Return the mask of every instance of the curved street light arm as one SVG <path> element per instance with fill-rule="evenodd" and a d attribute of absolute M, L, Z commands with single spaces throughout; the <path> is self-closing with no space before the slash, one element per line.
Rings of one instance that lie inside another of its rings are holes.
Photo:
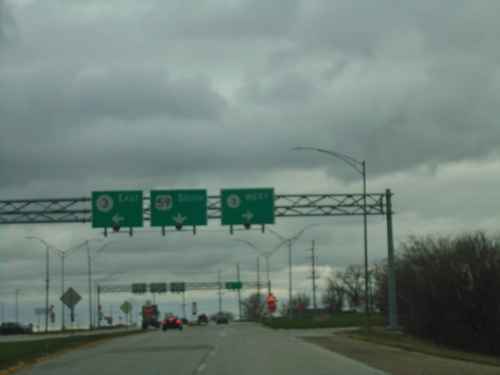
<path fill-rule="evenodd" d="M 93 261 L 107 246 L 111 244 L 116 243 L 116 241 L 112 241 L 107 243 L 103 246 L 94 252 L 94 254 L 92 254 L 90 260 Z"/>
<path fill-rule="evenodd" d="M 260 254 L 266 257 L 268 257 L 268 253 L 264 251 L 264 250 L 248 241 L 243 239 L 235 239 L 235 241 L 244 242 L 248 244 L 250 246 Z"/>
<path fill-rule="evenodd" d="M 276 253 L 286 242 L 287 241 L 282 241 L 281 243 L 277 245 L 269 251 L 269 257 L 270 257 Z"/>
<path fill-rule="evenodd" d="M 268 227 L 267 229 L 274 235 L 282 241 L 284 242 L 288 242 L 291 240 L 287 238 L 279 233 Z"/>
<path fill-rule="evenodd" d="M 50 250 L 60 257 L 63 257 L 63 251 L 62 251 L 49 243 L 38 237 L 33 236 L 24 237 L 27 239 L 34 239 L 38 240 L 48 247 Z"/>
<path fill-rule="evenodd" d="M 359 161 L 346 155 L 336 152 L 317 148 L 309 147 L 293 147 L 295 148 L 291 148 L 291 150 L 311 150 L 320 152 L 328 154 L 336 157 L 344 161 L 349 164 L 358 171 L 361 175 L 365 175 L 365 162 L 363 161 Z"/>
<path fill-rule="evenodd" d="M 318 226 L 318 224 L 311 224 L 305 227 L 295 235 L 289 238 L 287 238 L 284 236 L 275 231 L 270 228 L 267 228 L 270 232 L 283 241 L 283 243 L 287 242 L 288 243 L 291 245 L 292 244 L 301 236 L 303 232 L 309 228 L 314 226 Z"/>
<path fill-rule="evenodd" d="M 236 239 L 235 241 L 245 242 L 246 243 L 259 253 L 268 259 L 277 252 L 286 241 L 282 241 L 281 243 L 277 245 L 269 251 L 266 251 L 259 247 L 255 245 L 249 241 L 242 239 Z"/>
<path fill-rule="evenodd" d="M 94 239 L 96 240 L 87 240 L 81 244 L 79 245 L 77 245 L 67 250 L 63 251 L 61 251 L 61 255 L 60 256 L 64 258 L 74 253 L 78 250 L 85 246 L 89 247 L 88 246 L 88 242 L 93 241 L 102 241 L 100 240 Z"/>

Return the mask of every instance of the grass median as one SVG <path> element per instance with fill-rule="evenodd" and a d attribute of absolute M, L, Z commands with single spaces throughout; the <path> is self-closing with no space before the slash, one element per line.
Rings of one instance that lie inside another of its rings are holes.
<path fill-rule="evenodd" d="M 88 346 L 94 345 L 108 340 L 130 335 L 141 334 L 143 330 L 134 330 L 132 331 L 111 333 L 105 333 L 93 335 L 78 335 L 78 334 L 56 338 L 51 338 L 35 340 L 23 341 L 4 342 L 0 343 L 0 370 L 5 370 L 21 363 L 29 364 L 34 363 L 41 358 L 54 356 L 60 353 L 69 351 Z"/>

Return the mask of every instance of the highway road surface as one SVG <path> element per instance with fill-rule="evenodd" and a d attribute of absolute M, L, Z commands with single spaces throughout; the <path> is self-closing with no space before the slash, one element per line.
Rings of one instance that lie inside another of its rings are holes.
<path fill-rule="evenodd" d="M 283 332 L 272 330 L 253 323 L 235 323 L 227 325 L 214 325 L 189 327 L 185 326 L 183 331 L 175 330 L 151 330 L 144 334 L 115 339 L 91 348 L 79 350 L 30 366 L 16 373 L 20 375 L 80 375 L 97 374 L 104 375 L 153 374 L 240 375 L 259 375 L 338 374 L 361 375 L 374 374 L 381 375 L 386 373 L 319 347 Z"/>

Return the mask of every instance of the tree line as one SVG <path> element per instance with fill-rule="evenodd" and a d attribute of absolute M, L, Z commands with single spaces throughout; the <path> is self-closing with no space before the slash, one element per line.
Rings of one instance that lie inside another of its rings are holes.
<path fill-rule="evenodd" d="M 398 319 L 402 329 L 412 335 L 447 347 L 489 355 L 500 355 L 500 236 L 488 236 L 483 232 L 475 232 L 446 237 L 437 235 L 410 236 L 400 244 L 395 256 L 396 278 L 396 292 Z M 326 279 L 326 289 L 320 298 L 323 309 L 331 313 L 338 313 L 348 310 L 364 311 L 365 275 L 363 265 L 350 265 L 346 269 L 335 272 Z M 369 310 L 373 312 L 388 313 L 388 283 L 387 260 L 381 260 L 369 268 L 368 279 Z M 243 311 L 248 318 L 266 315 L 266 298 L 255 293 L 243 302 Z M 311 299 L 309 294 L 304 292 L 294 295 L 291 307 L 295 310 L 299 308 L 306 310 L 310 308 Z M 281 305 L 280 311 L 285 314 L 290 306 L 286 303 Z"/>

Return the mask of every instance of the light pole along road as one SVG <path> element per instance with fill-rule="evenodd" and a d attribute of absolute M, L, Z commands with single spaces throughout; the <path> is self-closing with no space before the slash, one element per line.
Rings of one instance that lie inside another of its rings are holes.
<path fill-rule="evenodd" d="M 346 155 L 337 152 L 311 147 L 295 147 L 291 150 L 312 150 L 331 155 L 349 164 L 361 174 L 363 179 L 363 209 L 364 231 L 364 262 L 365 284 L 365 324 L 368 329 L 370 326 L 369 300 L 368 293 L 368 260 L 367 237 L 367 214 L 366 191 L 366 174 L 365 161 L 359 161 Z"/>
<path fill-rule="evenodd" d="M 96 317 L 97 323 L 97 327 L 100 328 L 101 315 L 100 304 L 100 283 L 109 279 L 114 276 L 118 274 L 122 274 L 124 272 L 115 272 L 99 280 L 95 281 L 94 282 L 96 286 L 96 293 L 97 313 Z"/>
<path fill-rule="evenodd" d="M 281 247 L 285 242 L 286 241 L 283 241 L 278 245 L 268 251 L 266 251 L 259 247 L 255 245 L 249 241 L 242 239 L 237 239 L 234 241 L 239 241 L 247 243 L 250 246 L 260 254 L 264 256 L 266 259 L 267 277 L 268 293 L 268 297 L 271 293 L 271 283 L 270 279 L 269 260 Z"/>
<path fill-rule="evenodd" d="M 293 319 L 293 315 L 292 292 L 292 253 L 291 248 L 292 250 L 292 245 L 301 235 L 305 230 L 311 227 L 319 225 L 317 224 L 310 224 L 297 233 L 294 237 L 287 238 L 268 227 L 267 229 L 274 235 L 284 242 L 288 243 L 289 255 L 289 317 L 290 323 Z"/>
<path fill-rule="evenodd" d="M 64 262 L 65 258 L 72 254 L 81 248 L 86 245 L 87 241 L 73 247 L 65 251 L 59 249 L 38 237 L 30 236 L 26 239 L 35 239 L 41 242 L 51 250 L 58 256 L 61 258 L 61 297 L 64 293 Z M 61 330 L 64 331 L 65 329 L 65 319 L 64 315 L 65 310 L 64 307 L 64 303 L 61 301 L 62 308 L 61 313 Z M 48 268 L 48 256 L 47 258 L 47 270 Z M 47 300 L 48 302 L 48 288 L 47 290 Z M 47 307 L 48 310 L 48 303 L 46 301 Z M 48 274 L 47 277 L 48 280 Z"/>
<path fill-rule="evenodd" d="M 102 241 L 98 239 L 94 239 L 92 240 L 88 240 L 86 241 L 88 260 L 88 277 L 89 299 L 89 329 L 92 329 L 94 326 L 92 308 L 92 303 L 91 270 L 91 263 L 109 244 L 116 243 L 116 241 L 109 242 L 97 250 L 91 255 L 90 251 L 89 242 L 92 241 Z"/>

